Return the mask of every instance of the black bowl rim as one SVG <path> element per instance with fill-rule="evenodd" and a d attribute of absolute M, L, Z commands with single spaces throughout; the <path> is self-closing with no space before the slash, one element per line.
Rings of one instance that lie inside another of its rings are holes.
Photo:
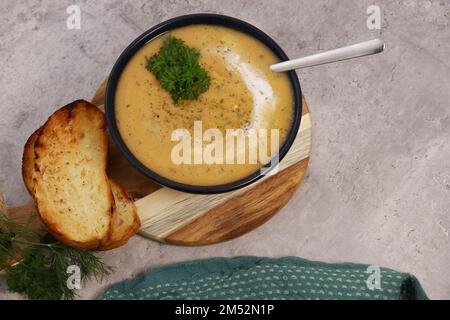
<path fill-rule="evenodd" d="M 197 24 L 204 24 L 225 26 L 245 33 L 255 38 L 265 44 L 281 61 L 290 60 L 281 48 L 270 36 L 251 24 L 233 17 L 218 14 L 204 13 L 199 13 L 179 16 L 160 23 L 143 33 L 126 48 L 119 57 L 113 67 L 108 80 L 105 95 L 105 111 L 108 129 L 112 138 L 119 150 L 130 163 L 141 173 L 145 176 L 162 185 L 173 189 L 185 192 L 199 194 L 211 194 L 227 192 L 242 188 L 258 180 L 264 176 L 260 169 L 248 176 L 239 180 L 229 183 L 209 186 L 184 184 L 166 178 L 158 174 L 141 163 L 128 148 L 121 136 L 116 122 L 115 113 L 115 94 L 118 81 L 123 70 L 133 55 L 145 44 L 156 37 L 164 33 L 173 29 L 185 26 Z M 288 75 L 293 91 L 293 121 L 288 135 L 278 153 L 280 162 L 284 157 L 292 145 L 297 135 L 300 125 L 303 105 L 302 104 L 302 94 L 299 80 L 295 71 L 289 71 Z M 269 165 L 267 169 L 272 170 Z"/>

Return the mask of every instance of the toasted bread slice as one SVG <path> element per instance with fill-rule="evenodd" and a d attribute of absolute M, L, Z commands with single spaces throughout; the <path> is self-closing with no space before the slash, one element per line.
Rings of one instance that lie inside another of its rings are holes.
<path fill-rule="evenodd" d="M 106 239 L 103 240 L 99 250 L 110 250 L 121 246 L 127 243 L 130 237 L 134 235 L 140 228 L 140 220 L 137 214 L 137 209 L 134 204 L 133 199 L 118 183 L 111 179 L 109 180 L 115 202 L 115 209 L 113 213 L 110 228 L 110 232 Z M 25 145 L 23 167 L 22 166 L 23 176 L 27 189 L 34 198 L 34 182 L 32 178 L 28 178 L 34 176 L 34 144 L 30 147 L 30 143 Z M 29 140 L 33 140 L 31 136 Z M 1 204 L 1 196 L 0 198 L 0 206 Z M 33 135 L 39 132 L 37 131 Z"/>
<path fill-rule="evenodd" d="M 132 197 L 116 182 L 111 179 L 109 180 L 115 202 L 115 209 L 113 213 L 108 236 L 103 240 L 99 250 L 108 250 L 116 248 L 125 244 L 131 236 L 132 236 L 137 232 L 140 227 L 140 221 Z M 33 180 L 35 167 L 34 150 L 34 145 L 39 135 L 41 128 L 38 128 L 29 138 L 24 148 L 22 168 L 23 179 L 28 190 L 34 198 L 34 182 Z"/>
<path fill-rule="evenodd" d="M 35 162 L 34 157 L 35 157 L 34 152 L 34 145 L 39 135 L 41 128 L 39 128 L 29 137 L 24 147 L 22 162 L 22 176 L 26 187 L 29 193 L 34 197 L 34 180 L 33 182 L 34 174 L 34 164 Z"/>
<path fill-rule="evenodd" d="M 105 238 L 100 246 L 99 250 L 110 250 L 121 246 L 127 243 L 128 239 L 136 233 L 140 227 L 140 220 L 137 214 L 137 210 L 134 204 L 133 199 L 123 188 L 120 184 L 111 179 L 109 179 L 115 202 L 115 209 L 113 213 L 110 228 L 110 232 L 106 239 Z M 24 182 L 31 195 L 34 197 L 34 182 L 32 177 L 34 176 L 34 143 L 38 136 L 40 129 L 38 129 L 28 140 L 25 146 L 24 151 L 22 169 Z"/>
<path fill-rule="evenodd" d="M 108 145 L 104 115 L 97 107 L 83 100 L 78 100 L 56 111 L 48 120 L 39 133 L 34 145 L 35 162 L 34 179 L 34 196 L 38 211 L 43 221 L 55 238 L 64 243 L 80 249 L 88 249 L 97 248 L 103 240 L 109 235 L 112 214 L 114 210 L 114 200 L 106 173 Z"/>
<path fill-rule="evenodd" d="M 111 229 L 109 237 L 103 242 L 99 248 L 99 250 L 110 250 L 121 246 L 127 243 L 130 237 L 131 237 L 137 232 L 140 227 L 140 220 L 138 215 L 136 205 L 135 207 L 133 199 L 123 188 L 123 187 L 110 178 L 110 183 L 113 193 L 116 207 L 113 213 L 112 220 Z"/>

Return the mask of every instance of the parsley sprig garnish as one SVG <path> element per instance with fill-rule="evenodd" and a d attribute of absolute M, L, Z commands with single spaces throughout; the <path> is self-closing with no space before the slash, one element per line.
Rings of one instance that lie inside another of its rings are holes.
<path fill-rule="evenodd" d="M 146 68 L 155 75 L 164 89 L 169 92 L 173 100 L 176 105 L 180 104 L 183 100 L 190 100 L 197 99 L 199 95 L 203 93 L 209 88 L 210 82 L 210 78 L 205 69 L 200 66 L 199 61 L 200 53 L 196 48 L 192 48 L 186 45 L 183 40 L 169 36 L 164 40 L 163 44 L 158 53 L 147 60 Z"/>

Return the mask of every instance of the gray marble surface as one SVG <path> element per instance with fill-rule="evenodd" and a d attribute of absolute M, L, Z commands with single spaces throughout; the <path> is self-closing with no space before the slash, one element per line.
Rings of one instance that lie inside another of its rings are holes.
<path fill-rule="evenodd" d="M 293 58 L 381 36 L 387 43 L 386 52 L 382 55 L 299 71 L 303 91 L 309 103 L 314 127 L 313 152 L 306 179 L 294 197 L 282 211 L 262 227 L 238 239 L 217 245 L 191 248 L 165 245 L 136 236 L 125 247 L 101 254 L 106 262 L 116 267 L 116 272 L 101 285 L 91 282 L 79 292 L 81 298 L 95 298 L 108 284 L 140 274 L 147 269 L 173 262 L 205 257 L 251 255 L 276 257 L 290 255 L 331 262 L 343 261 L 376 264 L 415 274 L 431 298 L 450 298 L 450 240 L 450 1 L 377 0 L 382 12 L 382 30 L 368 30 L 366 8 L 375 2 L 370 0 L 198 1 L 65 1 L 0 1 L 0 85 L 2 98 L 0 108 L 0 191 L 6 194 L 9 206 L 31 202 L 20 176 L 22 147 L 28 136 L 58 107 L 79 98 L 89 99 L 124 47 L 142 32 L 158 22 L 179 15 L 198 12 L 216 12 L 235 16 L 253 23 L 271 35 Z M 66 7 L 77 3 L 81 9 L 81 30 L 68 30 L 66 26 Z M 0 299 L 21 297 L 7 292 L 4 281 L 0 279 Z"/>

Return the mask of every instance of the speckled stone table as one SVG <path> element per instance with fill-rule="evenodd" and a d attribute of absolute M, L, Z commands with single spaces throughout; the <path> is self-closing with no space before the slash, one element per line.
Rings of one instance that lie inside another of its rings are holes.
<path fill-rule="evenodd" d="M 369 30 L 366 26 L 367 8 L 373 2 L 352 0 L 214 1 L 76 1 L 81 10 L 81 30 L 68 30 L 66 26 L 66 9 L 72 1 L 0 1 L 0 52 L 2 101 L 0 107 L 0 190 L 5 193 L 9 205 L 21 205 L 30 201 L 20 176 L 22 146 L 36 127 L 41 124 L 56 107 L 80 98 L 89 99 L 125 46 L 144 30 L 161 21 L 182 14 L 200 12 L 216 12 L 235 16 L 253 23 L 275 38 L 291 57 L 301 56 L 377 37 L 386 40 L 387 50 L 383 55 L 299 71 L 303 90 L 309 104 L 315 130 L 312 155 L 305 181 L 287 206 L 268 223 L 241 238 L 211 246 L 190 248 L 165 245 L 136 236 L 125 247 L 101 254 L 106 262 L 116 267 L 116 272 L 101 285 L 91 282 L 79 292 L 81 298 L 95 298 L 108 284 L 140 274 L 146 269 L 178 261 L 217 256 L 253 255 L 275 257 L 292 255 L 314 260 L 377 264 L 416 275 L 430 298 L 450 298 L 450 278 L 442 276 L 450 269 L 450 82 L 450 3 L 446 1 L 404 0 L 378 0 L 382 15 L 381 30 Z M 5 282 L 0 279 L 0 299 L 21 297 L 7 292 Z"/>

